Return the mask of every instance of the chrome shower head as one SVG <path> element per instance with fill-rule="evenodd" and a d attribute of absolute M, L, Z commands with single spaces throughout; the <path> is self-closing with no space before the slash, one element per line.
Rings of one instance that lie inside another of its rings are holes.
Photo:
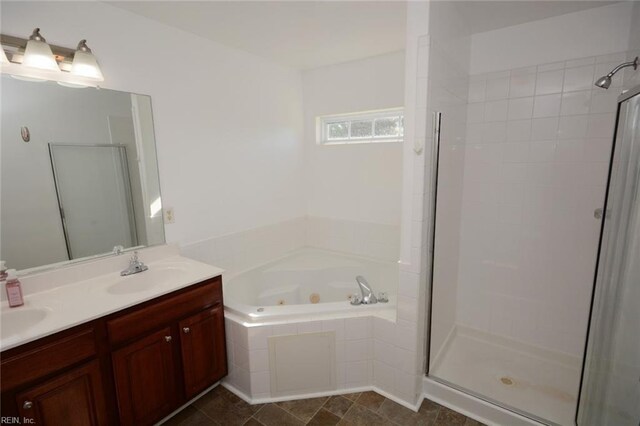
<path fill-rule="evenodd" d="M 621 69 L 628 67 L 632 67 L 636 70 L 638 66 L 638 56 L 633 61 L 624 63 L 617 66 L 609 73 L 605 76 L 599 78 L 594 84 L 598 87 L 602 88 L 607 89 L 609 88 L 612 82 L 612 77 Z"/>
<path fill-rule="evenodd" d="M 608 75 L 601 77 L 595 82 L 595 86 L 602 88 L 607 89 L 609 88 L 612 82 L 612 80 L 611 75 Z"/>

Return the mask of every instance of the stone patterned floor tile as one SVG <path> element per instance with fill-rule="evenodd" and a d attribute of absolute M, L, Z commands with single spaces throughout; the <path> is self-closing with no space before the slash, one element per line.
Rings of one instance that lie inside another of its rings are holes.
<path fill-rule="evenodd" d="M 340 426 L 389 426 L 389 420 L 359 404 L 353 404 L 338 424 Z"/>
<path fill-rule="evenodd" d="M 241 426 L 253 415 L 254 411 L 247 403 L 238 405 L 230 403 L 227 399 L 221 396 L 216 396 L 201 407 L 198 407 L 202 412 L 219 424 L 223 424 L 226 426 Z"/>
<path fill-rule="evenodd" d="M 464 425 L 467 419 L 464 415 L 449 409 L 443 406 L 439 411 L 435 423 L 436 426 L 451 426 Z"/>
<path fill-rule="evenodd" d="M 386 398 L 378 393 L 372 391 L 363 392 L 356 400 L 356 403 L 362 405 L 367 408 L 373 411 L 378 410 Z"/>
<path fill-rule="evenodd" d="M 276 405 L 307 423 L 325 403 L 330 398 L 326 397 L 322 397 L 318 398 L 295 400 L 275 403 Z"/>
<path fill-rule="evenodd" d="M 324 408 L 321 408 L 307 424 L 307 426 L 335 426 L 340 422 L 341 418 L 330 412 Z"/>
<path fill-rule="evenodd" d="M 352 401 L 358 400 L 356 399 L 362 394 L 359 392 L 357 393 L 351 393 L 340 395 L 343 396 L 343 397 L 348 399 Z"/>
<path fill-rule="evenodd" d="M 378 410 L 379 413 L 393 422 L 405 426 L 429 426 L 434 424 L 439 410 L 433 411 L 426 410 L 416 412 L 397 403 L 386 398 Z"/>
<path fill-rule="evenodd" d="M 349 409 L 353 404 L 353 401 L 350 400 L 341 396 L 333 396 L 328 399 L 324 405 L 324 408 L 338 417 L 342 418 Z"/>
<path fill-rule="evenodd" d="M 376 393 L 371 391 L 266 404 L 251 405 L 223 387 L 218 386 L 166 422 L 166 426 L 301 426 L 306 424 L 312 426 L 485 426 L 476 421 L 427 399 L 422 402 L 418 412 L 409 409 Z"/>
<path fill-rule="evenodd" d="M 259 410 L 253 417 L 266 426 L 303 426 L 305 423 L 290 413 L 274 404 L 267 404 Z"/>
<path fill-rule="evenodd" d="M 208 417 L 201 411 L 191 405 L 187 407 L 163 424 L 163 426 L 210 426 L 216 424 L 213 420 Z"/>

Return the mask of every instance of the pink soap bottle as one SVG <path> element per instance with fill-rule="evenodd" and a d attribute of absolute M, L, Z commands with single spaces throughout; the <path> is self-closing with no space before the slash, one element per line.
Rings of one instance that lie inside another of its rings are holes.
<path fill-rule="evenodd" d="M 10 307 L 16 307 L 24 305 L 23 295 L 22 293 L 21 284 L 17 277 L 16 271 L 15 269 L 11 269 L 7 271 L 6 285 L 6 289 L 8 301 Z"/>

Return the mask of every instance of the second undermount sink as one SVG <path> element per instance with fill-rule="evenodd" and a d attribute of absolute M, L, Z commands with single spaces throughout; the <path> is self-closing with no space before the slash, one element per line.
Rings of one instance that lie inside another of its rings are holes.
<path fill-rule="evenodd" d="M 3 339 L 19 334 L 29 329 L 43 321 L 47 317 L 49 310 L 42 308 L 36 308 L 18 307 L 16 308 L 11 308 L 3 309 L 0 318 L 0 334 Z"/>
<path fill-rule="evenodd" d="M 188 271 L 183 265 L 163 265 L 155 267 L 151 266 L 146 271 L 120 278 L 116 283 L 107 288 L 107 292 L 113 294 L 128 294 L 146 291 L 175 281 L 183 277 Z"/>

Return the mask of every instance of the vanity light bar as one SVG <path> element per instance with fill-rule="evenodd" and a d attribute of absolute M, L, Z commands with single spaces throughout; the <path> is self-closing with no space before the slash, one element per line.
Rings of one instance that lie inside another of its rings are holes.
<path fill-rule="evenodd" d="M 48 80 L 55 81 L 62 85 L 74 87 L 85 87 L 89 86 L 96 87 L 104 80 L 101 70 L 91 50 L 87 45 L 85 40 L 81 40 L 76 50 L 54 45 L 49 45 L 41 34 L 39 28 L 35 28 L 29 39 L 1 34 L 0 39 L 4 56 L 0 57 L 2 73 L 9 74 L 19 79 L 35 81 L 44 81 Z"/>

